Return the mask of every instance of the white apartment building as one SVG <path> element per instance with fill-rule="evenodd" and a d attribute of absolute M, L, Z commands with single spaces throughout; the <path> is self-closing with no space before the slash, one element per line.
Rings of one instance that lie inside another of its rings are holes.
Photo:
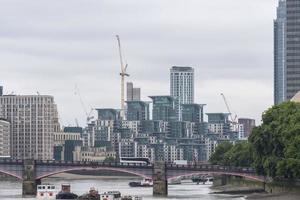
<path fill-rule="evenodd" d="M 173 66 L 170 70 L 170 91 L 171 95 L 175 100 L 175 106 L 177 118 L 178 122 L 182 120 L 182 110 L 181 105 L 184 104 L 190 104 L 194 103 L 194 69 L 191 67 L 183 67 Z"/>
<path fill-rule="evenodd" d="M 52 96 L 44 95 L 5 95 L 0 97 L 0 105 L 2 112 L 0 113 L 0 117 L 8 120 L 11 124 L 11 156 L 16 159 L 25 159 L 48 160 L 53 160 L 53 149 L 54 133 L 58 123 L 58 118 L 56 106 L 54 102 L 54 98 Z"/>
<path fill-rule="evenodd" d="M 139 121 L 127 121 L 125 120 L 121 122 L 122 129 L 123 128 L 127 128 L 131 130 L 133 134 L 134 139 L 135 138 L 138 137 L 140 132 L 141 132 L 141 122 Z"/>
<path fill-rule="evenodd" d="M 11 153 L 10 155 L 10 123 L 4 119 L 1 119 L 0 117 L 0 157 L 10 157 Z"/>

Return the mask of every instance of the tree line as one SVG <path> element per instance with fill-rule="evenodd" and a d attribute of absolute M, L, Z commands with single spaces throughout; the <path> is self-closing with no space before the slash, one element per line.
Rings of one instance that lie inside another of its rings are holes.
<path fill-rule="evenodd" d="M 258 174 L 275 178 L 300 179 L 300 103 L 290 102 L 286 102 L 274 106 L 262 114 L 262 124 L 259 126 L 253 129 L 252 133 L 247 141 L 238 142 L 234 145 L 228 142 L 220 143 L 211 157 L 210 162 L 216 165 L 236 166 L 245 167 L 251 167 L 255 168 Z"/>

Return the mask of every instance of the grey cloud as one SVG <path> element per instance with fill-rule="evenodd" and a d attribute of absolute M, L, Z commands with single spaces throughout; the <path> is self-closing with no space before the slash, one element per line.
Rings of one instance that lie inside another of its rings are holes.
<path fill-rule="evenodd" d="M 38 90 L 43 93 L 49 93 L 54 95 L 63 121 L 73 122 L 75 117 L 83 123 L 85 117 L 79 103 L 74 96 L 74 84 L 78 82 L 87 104 L 96 107 L 119 107 L 119 65 L 117 45 L 115 35 L 120 34 L 125 58 L 128 62 L 131 76 L 128 80 L 134 81 L 137 86 L 142 87 L 142 92 L 145 99 L 148 95 L 163 94 L 168 94 L 169 68 L 173 65 L 195 66 L 196 72 L 197 101 L 209 104 L 206 111 L 226 111 L 223 104 L 218 95 L 222 91 L 232 97 L 232 104 L 239 113 L 244 116 L 251 116 L 259 119 L 262 111 L 272 104 L 272 64 L 273 20 L 275 12 L 276 1 L 246 0 L 212 0 L 208 1 L 200 0 L 154 0 L 150 1 L 132 0 L 63 0 L 59 1 L 13 0 L 1 0 L 0 15 L 0 77 L 1 83 L 5 85 L 8 91 L 15 91 L 19 93 L 34 93 Z M 251 109 L 245 104 L 250 102 L 255 108 Z"/>

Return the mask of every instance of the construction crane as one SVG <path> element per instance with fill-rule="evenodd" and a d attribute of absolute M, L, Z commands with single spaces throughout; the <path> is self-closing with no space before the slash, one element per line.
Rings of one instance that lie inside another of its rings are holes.
<path fill-rule="evenodd" d="M 121 44 L 119 35 L 116 35 L 118 43 L 119 53 L 121 68 L 120 77 L 121 75 L 121 113 L 120 113 L 123 120 L 125 117 L 125 113 L 124 115 L 125 107 L 125 77 L 127 77 L 130 75 L 127 73 L 127 69 L 128 65 L 126 63 L 124 67 L 124 64 L 122 54 Z"/>
<path fill-rule="evenodd" d="M 80 91 L 77 85 L 76 83 L 75 88 L 75 93 L 73 94 L 78 95 L 81 105 L 86 115 L 86 120 L 87 124 L 95 117 L 91 116 L 93 111 L 95 110 L 92 108 L 91 109 L 89 113 L 88 113 L 85 105 L 81 96 Z"/>
<path fill-rule="evenodd" d="M 235 113 L 235 118 L 233 118 L 232 113 L 229 106 L 228 101 L 227 101 L 225 96 L 222 92 L 221 95 L 223 98 L 225 104 L 228 112 L 230 115 L 231 122 L 232 124 L 236 124 L 236 120 L 237 116 Z"/>

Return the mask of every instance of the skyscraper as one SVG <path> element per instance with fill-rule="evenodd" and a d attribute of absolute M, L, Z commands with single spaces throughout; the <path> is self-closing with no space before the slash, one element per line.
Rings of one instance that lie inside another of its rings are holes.
<path fill-rule="evenodd" d="M 287 99 L 291 99 L 300 89 L 300 27 L 300 0 L 286 0 L 286 14 L 287 18 L 286 25 L 286 93 Z"/>
<path fill-rule="evenodd" d="M 133 83 L 131 82 L 127 82 L 127 101 L 140 101 L 141 99 L 141 89 L 139 88 L 135 88 L 133 87 Z"/>
<path fill-rule="evenodd" d="M 11 124 L 11 157 L 18 159 L 26 159 L 49 160 L 53 160 L 53 137 L 58 121 L 58 115 L 56 105 L 52 96 L 42 95 L 5 95 L 0 97 L 0 105 L 1 109 L 0 117 L 8 120 Z"/>
<path fill-rule="evenodd" d="M 170 70 L 170 92 L 175 101 L 176 116 L 178 121 L 182 121 L 182 104 L 190 104 L 194 103 L 194 69 L 190 67 L 183 67 L 173 66 Z"/>
<path fill-rule="evenodd" d="M 274 22 L 274 103 L 277 104 L 281 103 L 286 100 L 286 76 L 285 51 L 285 45 L 286 13 L 286 4 L 285 0 L 281 0 L 279 1 L 279 5 L 277 8 L 277 18 Z"/>

